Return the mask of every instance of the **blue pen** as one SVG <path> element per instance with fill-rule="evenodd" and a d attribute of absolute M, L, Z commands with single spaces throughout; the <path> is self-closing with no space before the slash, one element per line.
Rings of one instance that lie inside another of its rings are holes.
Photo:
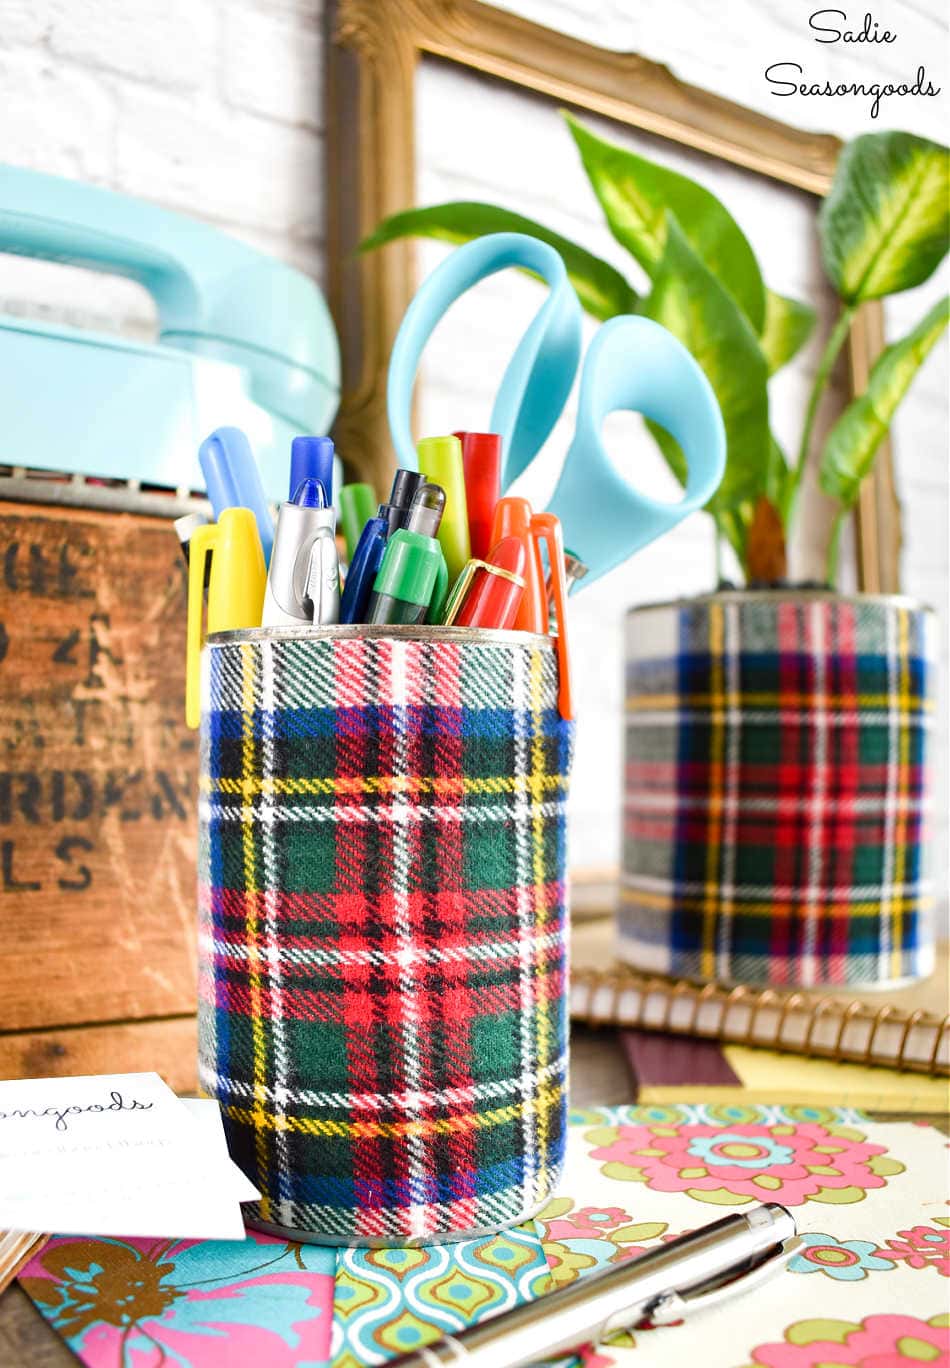
<path fill-rule="evenodd" d="M 346 579 L 340 609 L 339 622 L 344 623 L 365 623 L 369 598 L 385 552 L 389 525 L 386 516 L 378 516 L 367 520 L 356 546 Z"/>
<path fill-rule="evenodd" d="M 228 507 L 246 507 L 254 513 L 263 549 L 265 564 L 269 564 L 274 538 L 274 523 L 251 448 L 245 433 L 236 427 L 220 427 L 210 434 L 199 446 L 199 460 L 205 479 L 207 493 L 216 518 Z"/>
<path fill-rule="evenodd" d="M 296 436 L 291 443 L 291 468 L 289 490 L 289 497 L 292 501 L 303 480 L 312 479 L 319 481 L 325 491 L 328 503 L 333 504 L 334 443 L 328 436 Z"/>

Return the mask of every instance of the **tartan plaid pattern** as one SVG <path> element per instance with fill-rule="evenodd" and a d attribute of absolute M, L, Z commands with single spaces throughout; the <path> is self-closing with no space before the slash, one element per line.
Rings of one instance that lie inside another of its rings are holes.
<path fill-rule="evenodd" d="M 199 857 L 199 1074 L 202 1087 L 219 1101 L 232 1156 L 263 1192 L 250 1217 L 343 1243 L 396 1242 L 457 1236 L 513 1224 L 544 1202 L 558 1179 L 565 1141 L 567 1041 L 566 984 L 565 809 L 574 729 L 558 717 L 555 650 L 541 645 L 311 637 L 212 643 L 203 655 Z"/>
<path fill-rule="evenodd" d="M 933 972 L 932 892 L 924 861 L 935 640 L 933 614 L 893 600 L 774 593 L 764 596 L 735 594 L 635 611 L 628 615 L 623 883 L 619 924 L 619 954 L 639 968 L 690 978 L 763 984 L 884 984 Z"/>

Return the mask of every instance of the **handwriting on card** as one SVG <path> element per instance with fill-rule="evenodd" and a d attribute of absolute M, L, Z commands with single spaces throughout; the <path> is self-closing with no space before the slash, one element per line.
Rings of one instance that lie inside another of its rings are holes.
<path fill-rule="evenodd" d="M 8 1112 L 0 1111 L 0 1122 L 21 1119 L 38 1119 L 44 1117 L 55 1117 L 55 1130 L 63 1132 L 68 1130 L 67 1117 L 88 1113 L 98 1113 L 141 1110 L 148 1110 L 153 1106 L 153 1102 L 143 1102 L 133 1098 L 128 1100 L 118 1090 L 112 1090 L 109 1095 L 111 1101 L 104 1103 L 74 1104 L 61 1109 L 52 1106 L 41 1109 L 28 1107 L 15 1109 Z"/>

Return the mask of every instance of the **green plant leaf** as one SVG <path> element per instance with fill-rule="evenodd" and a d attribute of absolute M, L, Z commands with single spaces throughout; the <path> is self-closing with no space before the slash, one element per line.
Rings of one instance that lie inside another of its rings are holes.
<path fill-rule="evenodd" d="M 752 504 L 745 504 L 734 509 L 722 510 L 716 515 L 716 523 L 717 531 L 731 546 L 740 565 L 744 568 L 746 559 L 747 526 L 751 513 Z"/>
<path fill-rule="evenodd" d="M 365 252 L 406 237 L 426 237 L 458 245 L 490 233 L 515 232 L 529 234 L 552 246 L 562 257 L 570 279 L 586 312 L 601 322 L 621 314 L 636 312 L 639 297 L 623 276 L 612 266 L 583 248 L 532 220 L 502 207 L 476 202 L 462 201 L 404 211 L 384 219 L 360 245 L 359 250 Z"/>
<path fill-rule="evenodd" d="M 706 507 L 711 511 L 729 509 L 764 492 L 768 470 L 770 446 L 766 362 L 746 316 L 688 242 L 674 214 L 669 214 L 663 254 L 650 295 L 644 301 L 642 312 L 667 327 L 689 349 L 709 379 L 721 409 L 727 438 L 727 459 L 723 482 Z M 683 480 L 682 457 L 671 459 L 671 439 L 653 424 L 649 425 L 677 477 Z"/>
<path fill-rule="evenodd" d="M 910 333 L 884 350 L 873 366 L 865 392 L 851 403 L 837 421 L 826 439 L 820 466 L 820 486 L 825 493 L 839 500 L 846 509 L 857 500 L 862 482 L 871 470 L 876 452 L 887 431 L 896 410 L 912 382 L 919 367 L 938 339 L 950 316 L 950 297 L 944 297 L 937 302 Z"/>
<path fill-rule="evenodd" d="M 615 238 L 635 257 L 652 281 L 661 265 L 666 239 L 666 210 L 674 213 L 691 247 L 743 311 L 757 334 L 765 322 L 765 290 L 756 256 L 741 229 L 719 200 L 709 191 L 689 178 L 597 137 L 569 115 L 565 115 L 586 172 Z"/>
<path fill-rule="evenodd" d="M 780 511 L 786 524 L 788 516 L 788 503 L 791 492 L 791 472 L 786 454 L 771 431 L 769 437 L 769 455 L 765 488 L 765 492 L 770 500 Z"/>
<path fill-rule="evenodd" d="M 760 339 L 760 345 L 767 362 L 769 374 L 773 374 L 788 362 L 802 347 L 812 332 L 815 322 L 815 313 L 809 306 L 765 288 L 765 320 Z"/>
<path fill-rule="evenodd" d="M 906 132 L 890 131 L 860 136 L 846 145 L 839 158 L 832 187 L 820 209 L 818 223 L 824 267 L 841 298 L 852 304 L 902 291 L 924 282 L 945 256 L 950 225 L 950 194 L 948 148 Z"/>

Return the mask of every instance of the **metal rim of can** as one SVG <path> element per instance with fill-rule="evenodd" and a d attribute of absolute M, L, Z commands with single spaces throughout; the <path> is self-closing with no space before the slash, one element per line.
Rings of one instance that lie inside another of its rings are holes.
<path fill-rule="evenodd" d="M 504 645 L 518 647 L 546 647 L 554 651 L 555 640 L 549 636 L 510 629 L 498 629 L 433 625 L 404 625 L 333 624 L 316 627 L 269 627 L 237 629 L 209 634 L 205 643 L 210 647 L 271 641 L 308 641 L 385 640 L 486 645 Z"/>

